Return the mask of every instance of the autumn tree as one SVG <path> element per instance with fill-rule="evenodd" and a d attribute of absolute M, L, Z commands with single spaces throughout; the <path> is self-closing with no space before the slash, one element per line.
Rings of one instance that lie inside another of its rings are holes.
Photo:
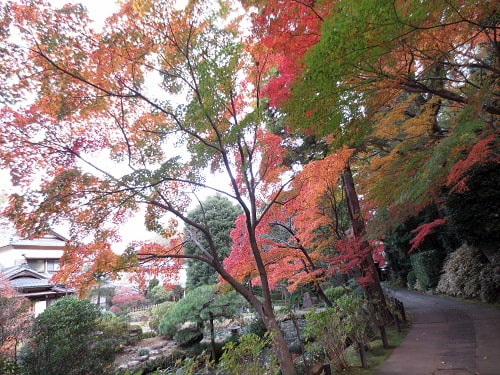
<path fill-rule="evenodd" d="M 354 254 L 339 254 L 337 247 L 348 237 L 348 228 L 342 219 L 343 213 L 341 209 L 342 193 L 340 178 L 352 150 L 342 150 L 323 159 L 308 163 L 294 180 L 290 189 L 280 198 L 280 204 L 272 207 L 260 223 L 257 229 L 259 245 L 266 250 L 263 257 L 269 275 L 270 285 L 274 289 L 281 282 L 286 282 L 291 293 L 301 285 L 310 285 L 313 292 L 330 307 L 332 302 L 324 294 L 320 283 L 336 273 L 348 273 L 353 264 L 345 267 L 345 260 L 351 256 L 350 262 Z M 236 228 L 230 233 L 233 240 L 233 250 L 224 263 L 239 279 L 253 285 L 259 285 L 257 269 L 251 259 L 242 215 L 236 222 Z"/>
<path fill-rule="evenodd" d="M 22 340 L 26 338 L 31 322 L 32 316 L 30 309 L 29 301 L 23 297 L 14 289 L 6 276 L 0 273 L 0 371 L 5 361 L 16 361 L 17 357 L 17 346 Z"/>
<path fill-rule="evenodd" d="M 232 243 L 229 235 L 239 212 L 237 206 L 233 205 L 229 199 L 220 195 L 216 195 L 207 198 L 194 209 L 188 212 L 188 216 L 191 220 L 204 223 L 209 230 L 222 260 L 229 254 Z M 190 290 L 202 285 L 210 285 L 217 283 L 217 274 L 215 270 L 207 264 L 194 259 L 187 260 L 186 279 L 186 289 Z M 209 247 L 204 236 L 198 231 L 188 226 L 183 233 L 186 240 L 183 251 L 187 254 L 202 254 L 202 250 L 197 247 L 200 246 L 205 249 Z"/>
<path fill-rule="evenodd" d="M 113 306 L 116 306 L 120 311 L 132 308 L 138 306 L 140 303 L 145 301 L 144 294 L 138 291 L 128 287 L 126 288 L 122 288 L 117 290 L 111 301 Z"/>
<path fill-rule="evenodd" d="M 473 144 L 498 132 L 498 28 L 495 21 L 497 9 L 495 2 L 460 1 L 442 2 L 427 1 L 416 3 L 386 1 L 380 2 L 344 0 L 335 2 L 321 24 L 321 35 L 316 43 L 311 44 L 295 66 L 301 68 L 293 73 L 278 70 L 277 77 L 271 77 L 268 86 L 273 88 L 272 93 L 286 100 L 270 103 L 279 106 L 285 124 L 319 134 L 329 134 L 336 142 L 338 148 L 345 144 L 357 150 L 358 164 L 353 159 L 355 177 L 371 212 L 377 212 L 369 227 L 372 236 L 383 234 L 384 228 L 396 225 L 431 204 L 441 207 L 449 173 L 453 173 L 454 165 L 471 152 Z M 356 196 L 350 173 L 345 173 L 346 194 L 352 198 L 350 207 L 358 233 L 364 234 L 363 224 L 357 211 Z M 293 21 L 268 18 L 265 29 L 275 38 L 281 38 L 270 23 L 294 30 Z M 319 2 L 296 2 L 315 9 Z M 292 34 L 283 33 L 283 40 L 290 40 Z M 294 9 L 295 5 L 282 8 L 281 12 Z M 270 36 L 262 32 L 263 40 Z"/>
<path fill-rule="evenodd" d="M 289 101 L 290 122 L 317 129 L 325 133 L 334 134 L 337 140 L 359 148 L 371 162 L 365 193 L 376 207 L 400 206 L 396 210 L 417 212 L 434 199 L 444 185 L 452 167 L 475 142 L 495 131 L 498 108 L 496 88 L 498 84 L 498 50 L 495 43 L 498 31 L 492 19 L 495 9 L 493 2 L 455 1 L 443 3 L 429 2 L 406 4 L 390 1 L 380 3 L 340 1 L 323 25 L 321 41 L 311 48 L 306 57 L 307 74 L 293 86 L 294 98 Z"/>
<path fill-rule="evenodd" d="M 25 96 L 25 100 L 2 108 L 1 124 L 5 128 L 0 145 L 2 166 L 9 168 L 20 193 L 12 196 L 6 212 L 23 234 L 34 235 L 57 223 L 69 225 L 73 258 L 79 259 L 81 248 L 91 265 L 103 258 L 89 276 L 126 268 L 137 274 L 159 270 L 167 276 L 178 270 L 181 259 L 193 259 L 207 263 L 251 304 L 272 334 L 283 374 L 295 374 L 292 359 L 273 312 L 268 277 L 256 235 L 257 225 L 276 202 L 287 183 L 281 165 L 284 152 L 280 139 L 265 130 L 266 116 L 253 83 L 244 79 L 256 66 L 242 49 L 237 28 L 239 21 L 227 3 L 211 4 L 191 2 L 180 10 L 170 1 L 131 0 L 123 2 L 119 11 L 108 19 L 102 30 L 94 30 L 82 5 L 70 5 L 54 10 L 41 0 L 33 2 L 7 2 L 1 31 L 14 36 L 2 40 L 2 66 L 10 65 L 12 75 L 5 79 L 5 97 Z M 211 232 L 204 222 L 190 219 L 185 212 L 200 189 L 212 189 L 238 204 L 243 213 L 250 251 L 258 271 L 263 293 L 262 300 L 226 270 Z M 108 250 L 109 244 L 119 240 L 117 228 L 133 215 L 141 214 L 140 207 L 144 207 L 145 226 L 168 239 L 168 245 L 136 242 L 124 250 L 125 257 L 112 257 Z M 186 224 L 206 239 L 206 246 L 199 245 L 200 254 L 185 254 L 180 222 Z M 226 191 L 206 178 L 206 170 L 225 174 L 230 186 Z M 71 260 L 62 267 L 71 267 Z"/>
<path fill-rule="evenodd" d="M 322 42 L 321 29 L 331 12 L 336 10 L 332 1 L 318 2 L 311 1 L 299 2 L 282 2 L 278 0 L 270 2 L 256 2 L 261 8 L 253 20 L 255 35 L 253 43 L 257 60 L 267 63 L 267 69 L 261 68 L 268 81 L 262 90 L 263 95 L 267 95 L 270 99 L 271 113 L 285 113 L 284 127 L 289 126 L 296 129 L 301 127 L 306 129 L 304 138 L 316 146 L 318 136 L 328 134 L 330 138 L 330 147 L 314 147 L 310 152 L 313 158 L 323 158 L 329 153 L 347 143 L 350 148 L 357 145 L 352 142 L 347 142 L 344 135 L 324 126 L 324 121 L 328 118 L 335 124 L 340 118 L 331 118 L 324 113 L 330 108 L 322 103 L 305 110 L 300 101 L 300 93 L 295 93 L 301 82 L 313 92 L 316 83 L 306 74 L 310 72 L 307 58 L 311 49 Z M 342 175 L 342 184 L 354 233 L 355 247 L 350 246 L 348 253 L 355 254 L 354 248 L 358 247 L 358 256 L 364 253 L 363 274 L 369 275 L 364 280 L 372 280 L 373 284 L 368 291 L 368 284 L 365 285 L 368 297 L 377 301 L 373 304 L 380 307 L 384 315 L 388 315 L 383 295 L 372 259 L 370 248 L 366 238 L 365 224 L 362 216 L 349 162 L 346 161 Z M 266 51 L 261 45 L 283 51 L 285 57 L 275 60 L 267 59 Z M 315 110 L 323 117 L 310 126 L 309 118 Z M 329 106 L 341 106 L 337 96 Z M 321 101 L 323 97 L 319 96 L 315 99 L 310 99 Z M 287 51 L 287 47 L 299 52 Z M 316 93 L 306 93 L 314 97 Z M 282 17 L 274 17 L 278 13 Z M 305 112 L 305 120 L 301 118 Z M 360 134 L 352 132 L 356 137 Z M 282 135 L 290 132 L 285 130 Z M 342 130 L 347 128 L 341 125 Z M 310 137 L 315 132 L 316 136 Z"/>

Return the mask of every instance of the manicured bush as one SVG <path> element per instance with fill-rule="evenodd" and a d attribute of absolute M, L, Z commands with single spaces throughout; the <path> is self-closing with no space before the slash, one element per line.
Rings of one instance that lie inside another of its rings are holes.
<path fill-rule="evenodd" d="M 82 375 L 105 374 L 111 373 L 111 367 L 114 357 L 114 347 L 112 338 L 98 330 L 98 320 L 101 314 L 97 306 L 86 300 L 81 300 L 71 297 L 64 297 L 59 300 L 49 307 L 35 319 L 30 339 L 26 344 L 21 355 L 22 361 L 27 373 L 31 375 Z"/>
<path fill-rule="evenodd" d="M 103 332 L 104 335 L 110 339 L 110 344 L 112 344 L 116 352 L 121 351 L 124 345 L 128 344 L 129 340 L 128 323 L 122 318 L 117 316 L 110 312 L 105 312 L 97 324 L 97 329 Z"/>
<path fill-rule="evenodd" d="M 350 288 L 341 286 L 337 286 L 335 287 L 331 287 L 325 290 L 324 292 L 330 301 L 333 301 L 346 294 L 352 291 Z"/>
<path fill-rule="evenodd" d="M 443 267 L 443 273 L 440 278 L 437 290 L 439 292 L 454 296 L 463 297 L 477 297 L 481 296 L 482 288 L 482 283 L 484 286 L 483 297 L 488 300 L 494 298 L 495 290 L 495 286 L 492 267 L 487 267 L 487 260 L 483 254 L 477 248 L 463 244 L 459 249 L 449 255 L 446 260 Z"/>
<path fill-rule="evenodd" d="M 151 309 L 151 313 L 150 318 L 148 323 L 150 328 L 157 333 L 159 333 L 159 326 L 161 318 L 175 305 L 175 302 L 170 301 L 166 301 Z"/>
<path fill-rule="evenodd" d="M 407 287 L 410 289 L 414 289 L 417 281 L 417 278 L 415 273 L 412 269 L 408 274 L 407 277 Z"/>
<path fill-rule="evenodd" d="M 412 266 L 419 284 L 423 290 L 429 290 L 435 288 L 439 281 L 441 269 L 443 262 L 443 254 L 435 250 L 426 251 L 415 253 L 410 256 Z"/>
<path fill-rule="evenodd" d="M 166 301 L 170 301 L 174 299 L 174 294 L 172 290 L 168 290 L 162 285 L 155 285 L 150 291 L 148 295 L 151 302 L 155 304 L 161 303 Z"/>

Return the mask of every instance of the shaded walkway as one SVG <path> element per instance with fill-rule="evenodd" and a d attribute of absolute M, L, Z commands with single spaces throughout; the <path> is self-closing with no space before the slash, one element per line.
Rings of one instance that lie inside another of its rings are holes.
<path fill-rule="evenodd" d="M 378 369 L 377 375 L 401 374 L 406 375 L 425 375 L 429 374 L 444 375 L 460 375 L 464 374 L 500 375 L 500 310 L 481 305 L 460 302 L 445 298 L 427 295 L 402 289 L 394 289 L 393 295 L 404 303 L 405 309 L 412 315 L 413 325 L 404 341 Z"/>

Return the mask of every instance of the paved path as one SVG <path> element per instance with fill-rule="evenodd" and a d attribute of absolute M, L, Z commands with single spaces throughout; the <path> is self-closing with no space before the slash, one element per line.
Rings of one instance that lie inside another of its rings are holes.
<path fill-rule="evenodd" d="M 404 341 L 378 369 L 376 375 L 390 375 L 394 374 L 411 375 L 468 375 L 472 374 L 489 375 L 500 375 L 500 310 L 476 304 L 471 304 L 405 290 L 399 289 L 393 291 L 394 297 L 403 302 L 406 310 L 412 315 L 413 325 Z"/>

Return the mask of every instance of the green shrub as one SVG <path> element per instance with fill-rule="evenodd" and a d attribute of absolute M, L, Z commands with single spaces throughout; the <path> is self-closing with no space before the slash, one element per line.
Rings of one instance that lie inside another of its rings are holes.
<path fill-rule="evenodd" d="M 140 340 L 143 333 L 142 328 L 140 325 L 129 325 L 128 328 L 127 344 L 130 345 L 134 345 Z"/>
<path fill-rule="evenodd" d="M 407 287 L 410 289 L 414 289 L 416 284 L 417 278 L 415 272 L 412 270 L 408 273 L 407 278 Z"/>
<path fill-rule="evenodd" d="M 335 300 L 347 293 L 352 292 L 351 288 L 347 287 L 339 286 L 335 286 L 337 287 L 331 287 L 325 290 L 324 292 L 328 299 L 333 302 Z"/>
<path fill-rule="evenodd" d="M 166 301 L 151 309 L 151 313 L 150 318 L 148 323 L 150 328 L 157 333 L 159 333 L 159 326 L 161 318 L 175 305 L 175 302 L 170 301 Z M 172 335 L 174 334 L 173 332 Z"/>
<path fill-rule="evenodd" d="M 4 358 L 0 356 L 0 374 L 5 375 L 16 375 L 21 373 L 22 367 L 11 359 Z"/>
<path fill-rule="evenodd" d="M 353 278 L 347 280 L 346 284 L 348 289 L 350 290 L 350 294 L 351 294 L 357 297 L 361 298 L 364 296 L 364 292 L 362 288 L 358 282 Z"/>
<path fill-rule="evenodd" d="M 341 320 L 341 315 L 338 310 L 332 307 L 321 311 L 312 311 L 306 314 L 306 326 L 304 332 L 306 343 L 306 350 L 315 358 L 321 360 L 328 359 L 334 366 L 337 370 L 341 371 L 348 367 L 347 359 L 345 355 L 346 343 L 348 333 L 344 325 Z"/>
<path fill-rule="evenodd" d="M 177 331 L 174 336 L 175 341 L 177 341 L 178 345 L 182 347 L 188 347 L 196 344 L 200 342 L 203 338 L 203 332 L 199 328 L 195 327 L 186 327 L 188 328 L 183 328 Z"/>
<path fill-rule="evenodd" d="M 151 302 L 155 304 L 162 303 L 166 301 L 169 301 L 173 299 L 174 294 L 172 290 L 166 290 L 164 286 L 162 285 L 156 285 L 149 291 L 148 295 Z"/>
<path fill-rule="evenodd" d="M 215 366 L 215 361 L 213 361 L 207 351 L 204 351 L 192 357 L 184 358 L 180 359 L 176 362 L 176 366 L 177 370 L 175 374 L 179 373 L 183 375 L 192 375 L 213 374 L 213 370 Z"/>
<path fill-rule="evenodd" d="M 266 350 L 271 343 L 271 339 L 268 333 L 262 338 L 254 334 L 246 334 L 241 336 L 238 343 L 232 342 L 227 343 L 223 349 L 223 353 L 220 359 L 219 367 L 224 373 L 231 374 L 260 375 L 270 375 L 279 373 L 276 357 L 270 350 Z"/>
<path fill-rule="evenodd" d="M 441 253 L 435 250 L 429 250 L 412 254 L 411 254 L 410 258 L 416 278 L 423 290 L 429 290 L 435 288 L 439 282 L 442 263 L 443 263 L 443 257 Z"/>
<path fill-rule="evenodd" d="M 141 348 L 139 349 L 137 354 L 140 356 L 144 356 L 149 354 L 149 350 L 146 348 Z"/>
<path fill-rule="evenodd" d="M 121 317 L 119 317 L 110 312 L 105 312 L 102 317 L 97 324 L 97 330 L 102 331 L 105 336 L 110 338 L 110 344 L 112 344 L 116 352 L 120 351 L 123 347 L 125 345 L 129 343 L 129 338 L 128 323 Z"/>
<path fill-rule="evenodd" d="M 485 302 L 490 303 L 496 302 L 500 300 L 500 279 L 495 271 L 496 266 L 489 264 L 484 267 L 480 274 L 481 294 L 480 292 L 481 301 Z M 496 262 L 497 264 L 500 262 Z"/>
<path fill-rule="evenodd" d="M 458 249 L 449 255 L 446 260 L 443 267 L 443 272 L 438 284 L 437 291 L 443 293 L 454 296 L 463 297 L 478 297 L 482 295 L 486 299 L 491 299 L 495 293 L 495 287 L 492 267 L 486 267 L 487 260 L 479 250 L 471 246 L 463 245 Z M 484 291 L 481 289 L 484 284 Z"/>
<path fill-rule="evenodd" d="M 246 334 L 254 334 L 258 336 L 259 337 L 263 338 L 265 334 L 267 331 L 267 329 L 261 317 L 257 316 L 258 317 L 253 318 L 248 324 L 243 327 L 242 331 Z"/>
<path fill-rule="evenodd" d="M 370 334 L 374 331 L 372 326 L 369 311 L 364 299 L 353 295 L 344 295 L 336 300 L 333 307 L 337 310 L 341 318 L 342 324 L 344 325 L 343 329 L 346 330 L 348 338 L 353 342 L 368 343 Z"/>
<path fill-rule="evenodd" d="M 144 332 L 140 335 L 140 339 L 146 339 L 156 337 L 158 336 L 156 332 L 152 331 L 147 331 L 149 332 Z"/>
<path fill-rule="evenodd" d="M 75 375 L 106 374 L 110 372 L 110 368 L 114 358 L 114 339 L 98 329 L 98 321 L 100 314 L 97 306 L 86 300 L 80 300 L 70 297 L 63 297 L 49 307 L 35 319 L 30 339 L 23 349 L 21 357 L 27 373 L 31 375 Z"/>

